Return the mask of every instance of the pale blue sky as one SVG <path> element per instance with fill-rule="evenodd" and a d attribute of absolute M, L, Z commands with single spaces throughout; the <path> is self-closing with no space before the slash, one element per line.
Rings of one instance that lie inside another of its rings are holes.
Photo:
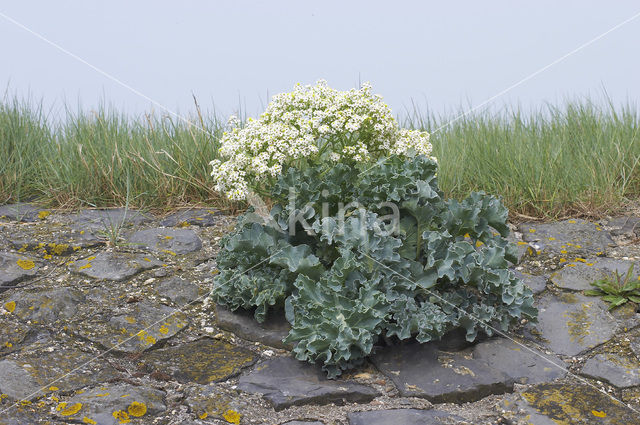
<path fill-rule="evenodd" d="M 240 100 L 252 116 L 260 112 L 271 94 L 290 90 L 296 82 L 311 83 L 322 77 L 334 88 L 347 89 L 356 85 L 359 79 L 372 82 L 374 92 L 381 94 L 397 114 L 413 102 L 438 112 L 464 105 L 477 105 L 639 12 L 638 1 L 543 1 L 528 2 L 500 1 L 303 1 L 120 1 L 2 1 L 0 12 L 73 53 L 168 108 L 184 112 L 192 110 L 192 92 L 208 110 L 213 104 L 222 116 L 236 111 Z M 130 114 L 159 108 L 0 16 L 1 59 L 0 83 L 11 92 L 61 107 L 64 102 L 74 110 L 80 101 L 85 109 L 94 108 L 101 99 Z M 528 107 L 584 95 L 601 98 L 604 87 L 615 103 L 640 99 L 640 21 L 639 17 L 495 100 L 495 106 L 518 103 Z"/>

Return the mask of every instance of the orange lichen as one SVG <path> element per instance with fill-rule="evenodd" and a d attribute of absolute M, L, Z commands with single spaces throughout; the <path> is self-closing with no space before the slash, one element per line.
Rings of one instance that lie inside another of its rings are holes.
<path fill-rule="evenodd" d="M 130 415 L 134 417 L 139 417 L 144 416 L 147 412 L 147 407 L 145 403 L 138 402 L 134 401 L 128 406 L 127 410 L 129 414 Z"/>

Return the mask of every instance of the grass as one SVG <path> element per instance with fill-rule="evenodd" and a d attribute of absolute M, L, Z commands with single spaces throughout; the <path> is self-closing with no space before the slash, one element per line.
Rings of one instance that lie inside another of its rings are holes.
<path fill-rule="evenodd" d="M 433 134 L 431 140 L 440 164 L 440 185 L 448 196 L 460 198 L 475 190 L 501 195 L 515 218 L 557 218 L 565 216 L 594 216 L 621 211 L 629 201 L 640 198 L 640 122 L 636 109 L 630 106 L 597 105 L 587 99 L 525 113 L 517 109 L 508 109 L 500 113 L 479 112 L 464 116 L 452 122 L 455 114 L 438 116 L 415 110 L 402 121 L 402 126 L 423 129 Z M 29 200 L 42 200 L 52 207 L 97 207 L 129 205 L 136 208 L 169 209 L 186 205 L 206 205 L 228 210 L 237 207 L 222 199 L 212 188 L 209 162 L 216 157 L 224 124 L 216 116 L 203 117 L 197 106 L 188 123 L 168 116 L 150 115 L 134 118 L 103 108 L 95 112 L 69 113 L 60 124 L 49 122 L 41 106 L 28 102 L 5 98 L 0 105 L 0 204 Z"/>

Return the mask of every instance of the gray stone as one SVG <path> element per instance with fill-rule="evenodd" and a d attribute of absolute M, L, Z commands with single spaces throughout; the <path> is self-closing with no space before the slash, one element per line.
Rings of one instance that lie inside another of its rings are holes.
<path fill-rule="evenodd" d="M 145 270 L 147 270 L 163 265 L 160 261 L 154 258 L 140 254 L 133 254 L 121 252 L 101 252 L 74 262 L 68 266 L 69 270 L 75 273 L 81 274 L 95 279 L 117 281 L 123 281 Z"/>
<path fill-rule="evenodd" d="M 8 310 L 14 316 L 26 322 L 33 324 L 37 324 L 52 325 L 59 321 L 65 321 L 73 317 L 77 313 L 78 307 L 85 299 L 83 294 L 79 290 L 64 287 L 60 288 L 44 290 L 40 289 L 35 291 L 23 290 L 13 292 L 4 305 L 5 310 Z"/>
<path fill-rule="evenodd" d="M 609 233 L 597 224 L 579 219 L 550 223 L 525 223 L 520 226 L 524 241 L 537 245 L 539 250 L 545 253 L 559 256 L 568 259 L 577 256 L 582 257 L 601 256 L 611 247 L 616 245 Z"/>
<path fill-rule="evenodd" d="M 15 405 L 8 404 L 4 405 L 0 401 L 0 425 L 68 425 L 61 422 L 51 420 L 49 414 L 49 406 L 45 406 L 41 407 L 36 404 L 32 404 L 25 406 L 21 404 Z"/>
<path fill-rule="evenodd" d="M 76 214 L 69 215 L 67 218 L 71 221 L 76 229 L 81 230 L 87 230 L 95 232 L 104 232 L 109 233 L 117 231 L 122 228 L 145 223 L 150 222 L 152 218 L 144 213 L 140 211 L 122 208 L 116 208 L 114 209 L 97 209 L 83 210 Z"/>
<path fill-rule="evenodd" d="M 27 340 L 31 330 L 29 326 L 17 320 L 15 316 L 10 314 L 4 314 L 0 313 L 0 357 L 6 354 L 17 350 L 20 346 L 23 343 Z M 6 306 L 4 307 L 6 312 Z"/>
<path fill-rule="evenodd" d="M 134 246 L 136 246 L 153 251 L 173 255 L 180 254 L 184 254 L 200 250 L 202 246 L 202 242 L 198 236 L 193 230 L 187 229 L 157 228 L 147 229 L 135 232 L 128 238 L 128 242 Z"/>
<path fill-rule="evenodd" d="M 572 383 L 560 383 L 542 384 L 527 388 L 511 396 L 507 396 L 501 407 L 505 412 L 503 416 L 514 423 L 521 424 L 548 425 L 568 424 L 601 425 L 629 425 L 638 423 L 638 414 L 592 386 Z"/>
<path fill-rule="evenodd" d="M 151 418 L 167 410 L 164 401 L 165 392 L 156 389 L 140 387 L 125 383 L 118 383 L 114 384 L 106 384 L 89 389 L 81 393 L 61 400 L 56 409 L 55 414 L 59 417 L 79 423 L 96 423 L 100 425 L 118 425 L 139 419 L 145 423 L 153 423 Z"/>
<path fill-rule="evenodd" d="M 137 353 L 145 351 L 162 344 L 188 326 L 188 321 L 185 314 L 168 306 L 152 304 L 149 300 L 132 304 L 128 304 L 125 309 L 120 310 L 114 315 L 109 315 L 108 319 L 102 314 L 97 314 L 82 321 L 70 324 L 69 329 L 73 332 L 77 333 L 84 338 L 97 343 L 108 349 L 118 352 Z"/>
<path fill-rule="evenodd" d="M 194 225 L 202 227 L 214 226 L 218 221 L 218 217 L 222 214 L 219 210 L 203 208 L 201 209 L 190 209 L 173 213 L 164 218 L 160 223 L 161 226 L 172 227 L 185 227 L 189 225 Z"/>
<path fill-rule="evenodd" d="M 557 296 L 550 294 L 545 294 L 540 298 L 538 306 L 539 310 L 537 329 L 541 339 L 541 343 L 557 354 L 572 356 L 593 348 L 611 339 L 615 333 L 618 326 L 615 319 L 607 310 L 606 304 L 598 297 L 589 297 L 578 294 L 561 294 Z"/>
<path fill-rule="evenodd" d="M 591 283 L 600 279 L 614 277 L 616 272 L 624 277 L 633 263 L 629 261 L 606 258 L 592 258 L 571 263 L 551 275 L 551 282 L 561 289 L 582 290 L 594 289 Z M 639 275 L 640 269 L 639 265 L 635 263 L 633 279 L 637 279 Z"/>
<path fill-rule="evenodd" d="M 418 397 L 425 398 L 434 403 L 452 402 L 459 403 L 476 401 L 491 394 L 501 394 L 512 390 L 514 381 L 511 377 L 497 369 L 490 367 L 485 361 L 474 359 L 466 352 L 449 353 L 438 351 L 433 344 L 408 344 L 394 347 L 386 347 L 370 358 L 373 364 L 385 375 L 393 381 L 402 396 L 407 397 Z"/>
<path fill-rule="evenodd" d="M 619 388 L 626 388 L 640 385 L 640 363 L 620 356 L 615 354 L 599 354 L 588 360 L 582 370 L 582 374 L 602 381 L 606 381 Z"/>
<path fill-rule="evenodd" d="M 521 263 L 523 260 L 529 253 L 530 246 L 529 243 L 525 242 L 521 239 L 517 237 L 515 232 L 511 231 L 507 237 L 507 240 L 512 244 L 516 251 L 517 264 Z"/>
<path fill-rule="evenodd" d="M 259 342 L 272 347 L 288 349 L 294 348 L 291 344 L 284 344 L 282 340 L 289 334 L 290 326 L 283 314 L 274 312 L 270 312 L 264 323 L 258 323 L 251 312 L 239 310 L 232 312 L 224 306 L 216 305 L 216 323 L 219 328 L 233 333 L 242 338 L 255 342 Z"/>
<path fill-rule="evenodd" d="M 39 262 L 33 258 L 4 252 L 0 252 L 0 293 L 9 289 L 10 289 L 19 283 L 36 275 L 39 268 Z"/>
<path fill-rule="evenodd" d="M 523 273 L 519 271 L 514 271 L 515 276 L 520 279 L 531 289 L 534 294 L 538 294 L 546 289 L 546 283 L 548 279 L 546 276 L 536 275 L 532 275 L 528 273 Z"/>
<path fill-rule="evenodd" d="M 640 237 L 640 217 L 632 216 L 625 216 L 621 217 L 617 217 L 610 220 L 606 223 L 606 225 L 612 235 L 618 237 L 624 237 L 631 238 Z"/>
<path fill-rule="evenodd" d="M 349 413 L 347 417 L 350 425 L 446 425 L 459 423 L 465 419 L 444 411 L 437 410 L 405 409 L 390 409 L 388 410 L 375 410 Z"/>
<path fill-rule="evenodd" d="M 68 232 L 41 240 L 33 237 L 29 238 L 22 237 L 13 238 L 9 241 L 13 248 L 21 252 L 28 251 L 33 251 L 43 255 L 61 256 L 73 254 L 79 250 L 105 245 L 104 241 L 96 237 L 92 233 L 86 232 Z"/>
<path fill-rule="evenodd" d="M 286 422 L 282 425 L 324 425 L 324 423 L 323 422 L 315 421 L 301 421 L 296 420 L 292 421 Z"/>
<path fill-rule="evenodd" d="M 45 209 L 40 208 L 35 205 L 27 203 L 17 203 L 15 204 L 8 204 L 0 206 L 0 219 L 5 219 L 24 222 L 34 222 L 38 220 L 40 212 Z"/>
<path fill-rule="evenodd" d="M 0 360 L 0 393 L 7 394 L 12 400 L 32 400 L 45 394 L 58 390 L 68 392 L 104 381 L 117 378 L 120 374 L 102 359 L 97 359 L 94 355 L 72 348 L 48 347 L 27 354 L 23 353 L 13 353 Z"/>
<path fill-rule="evenodd" d="M 223 381 L 240 373 L 244 369 L 254 364 L 257 358 L 251 351 L 225 342 L 208 338 L 204 338 L 196 341 L 153 351 L 144 357 L 140 365 L 151 373 L 158 371 L 172 376 L 181 383 L 188 383 L 195 382 L 199 384 L 206 384 Z"/>
<path fill-rule="evenodd" d="M 239 392 L 221 385 L 213 383 L 208 385 L 191 385 L 186 392 L 185 402 L 193 413 L 199 418 L 204 419 L 209 423 L 212 419 L 217 419 L 222 423 L 230 423 L 229 419 L 240 419 L 240 424 L 249 423 L 242 418 L 238 418 L 242 413 L 252 409 L 254 401 L 243 397 L 239 397 Z"/>
<path fill-rule="evenodd" d="M 291 357 L 280 357 L 271 359 L 257 365 L 253 371 L 246 375 L 240 377 L 238 388 L 245 392 L 261 394 L 271 403 L 276 411 L 295 405 L 320 404 L 354 402 L 368 402 L 381 394 L 370 387 L 346 380 L 328 380 L 320 367 L 301 362 Z"/>
<path fill-rule="evenodd" d="M 495 338 L 476 345 L 473 349 L 473 358 L 485 361 L 489 366 L 505 373 L 516 382 L 524 384 L 535 384 L 552 381 L 566 375 L 566 365 L 554 355 L 549 355 L 523 344 L 518 344 L 508 339 L 502 338 Z"/>
<path fill-rule="evenodd" d="M 179 306 L 182 307 L 194 302 L 200 298 L 200 289 L 198 285 L 192 282 L 183 279 L 179 277 L 169 277 L 171 278 L 164 279 L 155 285 L 155 289 L 159 296 L 167 298 L 171 300 Z"/>

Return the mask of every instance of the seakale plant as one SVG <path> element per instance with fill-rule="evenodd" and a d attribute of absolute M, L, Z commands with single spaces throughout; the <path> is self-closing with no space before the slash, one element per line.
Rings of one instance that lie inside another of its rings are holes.
<path fill-rule="evenodd" d="M 435 341 L 454 328 L 465 328 L 467 340 L 473 341 L 481 331 L 491 335 L 496 327 L 503 331 L 522 318 L 535 320 L 537 312 L 533 305 L 532 292 L 507 268 L 517 260 L 508 241 L 507 211 L 496 197 L 474 192 L 461 202 L 445 199 L 437 184 L 437 163 L 423 154 L 412 157 L 393 155 L 371 166 L 355 161 L 316 164 L 302 169 L 290 167 L 278 177 L 268 194 L 275 204 L 266 219 L 250 212 L 241 217 L 235 230 L 224 238 L 217 261 L 220 272 L 214 280 L 212 295 L 215 302 L 237 309 L 253 310 L 256 320 L 263 322 L 271 310 L 283 310 L 292 327 L 285 341 L 295 344 L 293 353 L 300 360 L 321 364 L 330 377 L 337 377 L 344 370 L 360 365 L 381 337 L 414 338 L 421 342 Z"/>
<path fill-rule="evenodd" d="M 596 289 L 585 291 L 585 294 L 591 296 L 600 296 L 609 303 L 609 311 L 630 301 L 640 305 L 640 277 L 634 279 L 633 274 L 634 263 L 632 263 L 624 277 L 619 274 L 617 270 L 609 276 L 591 283 Z"/>

